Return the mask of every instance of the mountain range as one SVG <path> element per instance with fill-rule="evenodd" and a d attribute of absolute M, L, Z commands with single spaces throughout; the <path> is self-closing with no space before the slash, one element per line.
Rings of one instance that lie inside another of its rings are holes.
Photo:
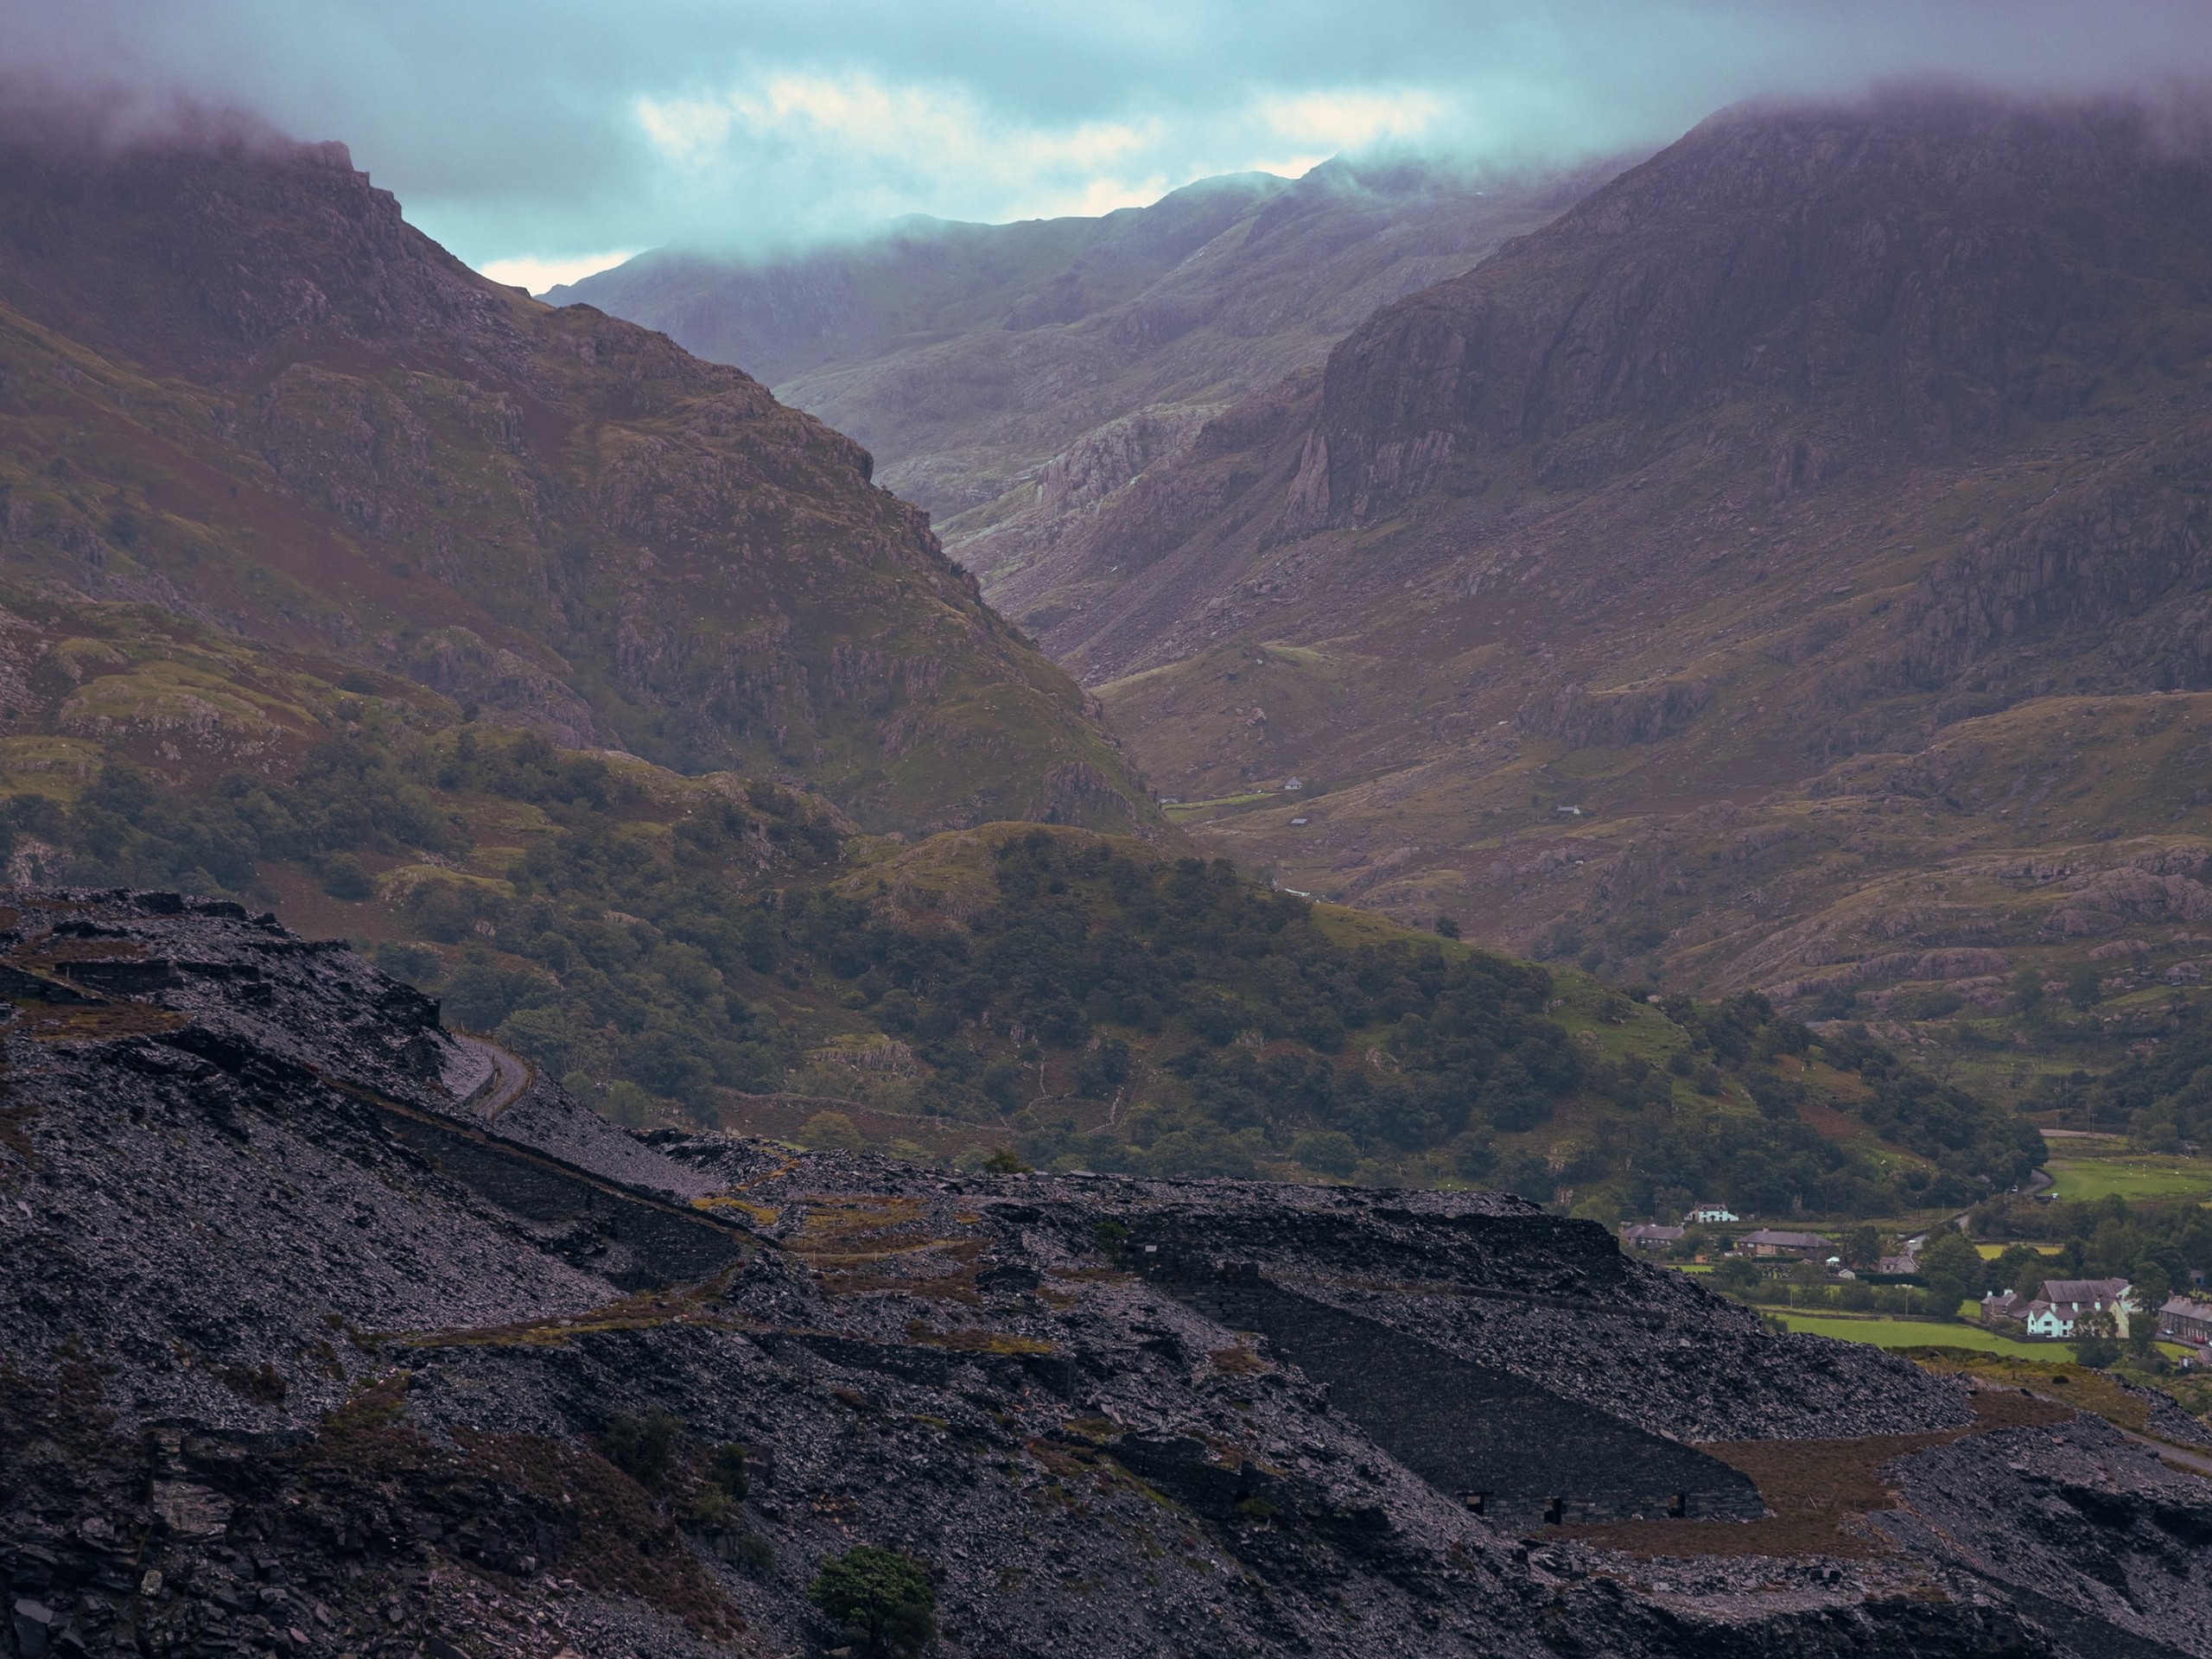
<path fill-rule="evenodd" d="M 2212 1246 L 2196 1199 L 2038 1203 L 2050 1147 L 2015 1099 L 2177 1151 L 2211 1123 L 2190 929 L 2212 912 L 2212 704 L 2201 639 L 2212 174 L 2190 129 L 2136 109 L 1914 97 L 1727 113 L 1640 167 L 1514 183 L 1370 167 L 1211 182 L 1139 213 L 1013 228 L 923 226 L 761 273 L 665 256 L 605 279 L 663 284 L 788 391 L 840 397 L 893 466 L 744 372 L 587 302 L 553 306 L 474 276 L 411 227 L 345 153 L 222 124 L 120 146 L 49 132 L 0 144 L 0 1525 L 9 1659 L 136 1652 L 162 1659 L 575 1659 L 581 1654 L 1128 1655 L 2202 1656 L 2212 1561 L 2204 1395 L 2139 1339 L 2125 1378 L 2063 1351 L 1895 1352 L 1802 1332 L 1716 1293 L 1760 1281 L 1746 1254 L 1704 1280 L 1624 1249 L 1612 1223 L 1721 1204 L 1792 1230 L 1746 1243 L 1810 1255 L 1760 1288 L 1811 1313 L 1920 1315 L 1907 1338 L 1961 1342 L 1980 1281 L 2056 1267 L 2181 1286 Z M 955 562 L 888 474 L 967 506 Z M 1924 1229 L 1925 1273 L 1823 1275 Z M 2014 1239 L 1993 1264 L 1946 1224 Z"/>
<path fill-rule="evenodd" d="M 2016 1019 L 2039 988 L 2088 975 L 2094 1014 L 2055 1057 L 2061 1071 L 2157 1033 L 2167 998 L 2196 982 L 2212 855 L 2203 620 L 2207 347 L 2212 345 L 2207 149 L 2188 114 L 2124 101 L 2033 104 L 1947 88 L 1841 103 L 1733 108 L 1637 167 L 1550 185 L 1538 225 L 1481 258 L 1469 201 L 1455 201 L 1471 269 L 1379 305 L 1327 353 L 1201 416 L 998 564 L 976 509 L 955 519 L 994 599 L 1096 692 L 1131 753 L 1195 838 L 1297 888 L 1651 985 L 1712 995 L 1757 989 L 1804 1013 L 1876 1014 L 1993 1086 L 2024 1088 L 2054 1051 Z M 839 419 L 924 453 L 963 426 L 892 391 L 890 349 L 837 374 Z M 1032 388 L 1041 432 L 1086 424 L 1088 391 Z M 1085 437 L 1044 463 L 1040 487 L 1084 474 Z M 947 362 L 1003 331 L 995 321 L 925 349 Z M 799 372 L 792 395 L 826 397 L 827 378 Z M 2027 1071 L 2000 1055 L 2018 1039 L 2041 1055 Z"/>

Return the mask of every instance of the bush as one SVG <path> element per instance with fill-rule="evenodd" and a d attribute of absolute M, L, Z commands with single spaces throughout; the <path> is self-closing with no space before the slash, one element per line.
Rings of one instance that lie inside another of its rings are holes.
<path fill-rule="evenodd" d="M 747 1446 L 737 1442 L 726 1442 L 715 1446 L 709 1459 L 709 1477 L 715 1487 L 732 1500 L 742 1500 L 749 1492 L 748 1455 Z"/>
<path fill-rule="evenodd" d="M 391 977 L 422 988 L 435 985 L 443 974 L 443 961 L 435 950 L 427 945 L 387 940 L 377 944 L 373 958 L 378 968 Z"/>
<path fill-rule="evenodd" d="M 337 853 L 322 861 L 319 873 L 320 881 L 324 892 L 332 897 L 346 902 L 360 902 L 375 895 L 375 884 L 357 856 L 346 853 Z"/>
<path fill-rule="evenodd" d="M 664 1482 L 673 1468 L 683 1431 L 682 1421 L 667 1413 L 652 1411 L 641 1414 L 618 1414 L 609 1419 L 601 1438 L 601 1449 L 608 1460 L 643 1486 L 658 1487 Z"/>
<path fill-rule="evenodd" d="M 918 1651 L 935 1637 L 934 1589 L 922 1567 L 901 1554 L 861 1544 L 825 1563 L 809 1587 L 809 1599 L 871 1656 L 909 1655 Z"/>
<path fill-rule="evenodd" d="M 716 1552 L 741 1573 L 754 1579 L 765 1578 L 773 1571 L 776 1559 L 773 1547 L 766 1538 L 749 1529 L 740 1529 L 723 1533 L 716 1541 Z"/>
<path fill-rule="evenodd" d="M 1090 1098 L 1107 1098 L 1127 1081 L 1131 1069 L 1131 1050 L 1123 1039 L 1109 1036 L 1101 1038 L 1078 1058 L 1073 1071 L 1077 1093 Z"/>
<path fill-rule="evenodd" d="M 1920 1272 L 1929 1286 L 1939 1317 L 1955 1317 L 1962 1302 L 1980 1296 L 1987 1270 L 1977 1250 L 1955 1229 L 1945 1228 L 1931 1241 L 1919 1261 Z"/>
<path fill-rule="evenodd" d="M 856 1152 L 864 1148 L 865 1141 L 848 1114 L 834 1111 L 823 1111 L 810 1116 L 801 1127 L 798 1137 L 801 1144 L 811 1149 Z"/>
<path fill-rule="evenodd" d="M 1713 1288 L 1735 1294 L 1745 1294 L 1764 1282 L 1764 1276 L 1758 1267 L 1747 1258 L 1732 1256 L 1725 1258 L 1715 1266 L 1709 1281 Z"/>
<path fill-rule="evenodd" d="M 1304 1167 L 1341 1179 L 1351 1177 L 1358 1165 L 1357 1147 L 1346 1134 L 1334 1130 L 1312 1132 L 1298 1135 L 1291 1143 L 1292 1156 Z"/>

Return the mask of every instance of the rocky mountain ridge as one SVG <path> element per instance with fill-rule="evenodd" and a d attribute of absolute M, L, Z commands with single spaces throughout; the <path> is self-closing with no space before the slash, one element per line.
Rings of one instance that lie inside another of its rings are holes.
<path fill-rule="evenodd" d="M 508 1076 L 442 1030 L 435 1007 L 343 950 L 305 943 L 232 906 L 150 893 L 18 891 L 7 927 L 0 1223 L 15 1270 L 0 1281 L 0 1543 L 14 1587 L 7 1650 L 27 1659 L 118 1642 L 158 1653 L 361 1651 L 367 1643 L 477 1653 L 796 1651 L 839 1642 L 803 1594 L 817 1564 L 857 1541 L 909 1551 L 933 1578 L 944 1650 L 1040 1655 L 1082 1640 L 1107 1650 L 1624 1652 L 2200 1653 L 2212 1491 L 2095 1418 L 2014 1393 L 1975 1393 L 1871 1349 L 1769 1332 L 1681 1276 L 1624 1259 L 1605 1231 L 1497 1196 L 938 1173 L 719 1136 L 624 1136 L 537 1079 Z M 1449 1448 L 1410 1405 L 1328 1378 L 1338 1328 L 1354 1318 L 1405 1375 L 1460 1380 Z M 1502 1410 L 1580 1422 L 1626 1448 L 1590 1489 L 1571 1455 L 1518 1485 Z M 1783 1489 L 1783 1469 L 1834 1466 L 1882 1482 Z M 661 1412 L 663 1453 L 639 1454 L 640 1412 Z"/>

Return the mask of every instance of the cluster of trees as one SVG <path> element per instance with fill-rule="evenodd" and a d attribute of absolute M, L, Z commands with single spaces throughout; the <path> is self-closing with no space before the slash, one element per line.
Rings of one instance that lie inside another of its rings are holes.
<path fill-rule="evenodd" d="M 1715 1004 L 1666 997 L 1661 1008 L 1685 1033 L 1664 1074 L 1639 1059 L 1592 1070 L 1591 1086 L 1630 1115 L 1600 1135 L 1599 1161 L 1618 1170 L 1624 1212 L 1673 1217 L 1696 1198 L 1718 1197 L 1742 1213 L 1851 1215 L 1969 1202 L 2024 1180 L 2045 1154 L 2037 1132 L 2013 1114 L 1916 1071 L 1856 1026 L 1830 1032 L 1816 1042 L 1804 1024 L 1777 1013 L 1766 998 L 1751 992 Z M 1796 1060 L 1817 1060 L 1866 1086 L 1836 1104 L 1858 1115 L 1876 1134 L 1928 1160 L 1887 1168 L 1866 1154 L 1817 1132 L 1800 1113 L 1814 1096 Z M 1721 1096 L 1732 1081 L 1755 1103 L 1757 1116 L 1723 1103 Z"/>
<path fill-rule="evenodd" d="M 2191 1001 L 2169 1008 L 2156 1046 L 2148 1046 L 2108 1072 L 2098 1076 L 2078 1071 L 2065 1077 L 2045 1080 L 2036 1105 L 2064 1111 L 2067 1121 L 2126 1130 L 2135 1143 L 2149 1151 L 2175 1153 L 2187 1145 L 2212 1143 L 2212 1008 Z"/>
<path fill-rule="evenodd" d="M 538 734 L 463 727 L 443 740 L 367 725 L 319 741 L 289 783 L 238 772 L 194 792 L 158 786 L 127 761 L 111 760 L 73 804 L 18 794 L 0 807 L 0 856 L 34 839 L 69 851 L 71 880 L 222 893 L 244 888 L 263 861 L 300 864 L 336 898 L 359 901 L 378 892 L 362 860 L 463 856 L 474 843 L 466 808 L 471 797 L 528 801 L 555 823 L 501 882 L 421 868 L 404 891 L 388 893 L 396 921 L 411 938 L 378 947 L 379 966 L 441 995 L 454 1023 L 494 1034 L 627 1121 L 642 1121 L 655 1100 L 672 1102 L 710 1122 L 717 1088 L 775 1088 L 790 1058 L 791 1037 L 770 1010 L 739 994 L 733 976 L 774 955 L 760 943 L 776 935 L 752 888 L 764 857 L 803 870 L 835 858 L 840 841 L 827 815 L 804 798 L 757 786 L 742 799 L 706 795 L 677 807 L 652 801 L 601 757 L 560 751 Z"/>
<path fill-rule="evenodd" d="M 341 733 L 314 745 L 293 780 L 281 781 L 240 772 L 225 776 L 208 791 L 188 792 L 161 785 L 126 760 L 114 758 L 68 805 L 39 794 L 16 793 L 0 810 L 0 858 L 29 842 L 44 842 L 71 853 L 70 880 L 81 885 L 132 885 L 221 893 L 245 887 L 262 861 L 297 861 L 317 865 L 339 855 L 335 880 L 353 899 L 366 896 L 357 853 L 417 848 L 435 853 L 457 852 L 466 844 L 462 834 L 429 791 L 402 767 L 391 750 L 370 738 Z"/>
<path fill-rule="evenodd" d="M 2045 1278 L 2126 1277 L 2144 1297 L 2162 1303 L 2177 1288 L 2190 1284 L 2192 1270 L 2212 1274 L 2212 1214 L 2192 1200 L 2143 1200 L 2133 1204 L 2115 1193 L 2088 1202 L 2039 1204 L 2018 1198 L 1991 1201 L 1968 1213 L 1967 1226 L 1983 1236 L 2052 1243 L 2059 1248 L 2048 1256 L 2016 1245 L 1989 1263 L 1983 1282 L 1974 1292 L 2012 1290 L 2030 1294 Z"/>
<path fill-rule="evenodd" d="M 2020 1178 L 2041 1153 L 2032 1130 L 1917 1072 L 1857 1030 L 1822 1044 L 1755 995 L 1714 1004 L 1664 1001 L 1683 1039 L 1668 1065 L 1602 1058 L 1554 1018 L 1550 972 L 1433 938 L 1347 944 L 1330 936 L 1306 900 L 1243 878 L 1226 861 L 1161 858 L 1128 843 L 1042 830 L 999 839 L 988 869 L 993 899 L 957 925 L 892 906 L 843 867 L 835 818 L 809 798 L 766 786 L 651 796 L 636 773 L 527 734 L 470 725 L 428 733 L 372 711 L 313 747 L 289 782 L 239 772 L 199 791 L 164 788 L 118 760 L 69 804 L 22 794 L 0 805 L 0 854 L 35 838 L 73 853 L 72 880 L 236 892 L 268 862 L 291 862 L 338 898 L 385 906 L 379 965 L 440 996 L 453 1023 L 495 1035 L 626 1122 L 674 1109 L 713 1122 L 721 1090 L 783 1088 L 821 1033 L 779 1007 L 829 999 L 912 1056 L 900 1103 L 921 1112 L 1012 1124 L 1025 1159 L 1173 1175 L 1250 1175 L 1272 1162 L 1346 1178 L 1368 1168 L 1503 1185 L 1540 1199 L 1602 1185 L 1631 1213 L 1719 1196 L 1747 1211 L 1837 1212 L 1973 1199 Z M 1865 1081 L 1868 1122 L 1929 1161 L 1890 1173 L 1806 1124 L 1796 1061 L 1818 1057 Z M 549 823 L 493 880 L 459 871 L 500 799 L 529 804 Z M 1577 1096 L 1610 1104 L 1548 1147 L 1525 1139 Z M 1106 1128 L 1081 1132 L 1070 1095 L 1109 1105 Z"/>
<path fill-rule="evenodd" d="M 1243 879 L 1225 861 L 1161 860 L 1100 840 L 1039 832 L 1000 842 L 990 869 L 996 900 L 959 929 L 898 925 L 874 907 L 829 893 L 785 893 L 779 908 L 788 945 L 855 988 L 854 1007 L 913 1043 L 936 1080 L 924 1109 L 1005 1109 L 1027 1098 L 1021 1068 L 1060 1053 L 1077 1091 L 1102 1100 L 1135 1095 L 1109 1131 L 1078 1135 L 1071 1115 L 1028 1115 L 1020 1148 L 1028 1159 L 1177 1175 L 1252 1174 L 1262 1158 L 1294 1156 L 1326 1173 L 1350 1173 L 1363 1157 L 1428 1151 L 1459 1137 L 1533 1128 L 1582 1085 L 1584 1061 L 1562 1026 L 1545 1012 L 1554 985 L 1544 969 L 1428 941 L 1347 946 L 1328 938 L 1305 900 Z M 1132 1039 L 1165 1058 L 1139 1078 Z"/>

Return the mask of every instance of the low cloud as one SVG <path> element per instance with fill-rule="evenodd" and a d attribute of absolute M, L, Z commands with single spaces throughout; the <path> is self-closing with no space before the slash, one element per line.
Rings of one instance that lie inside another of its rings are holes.
<path fill-rule="evenodd" d="M 184 102 L 241 110 L 304 138 L 340 138 L 421 225 L 468 259 L 531 279 L 656 243 L 759 248 L 852 231 L 903 213 L 989 219 L 1098 211 L 1144 200 L 1205 174 L 1254 169 L 1294 174 L 1332 153 L 1375 144 L 1488 162 L 1564 160 L 1669 141 L 1716 108 L 1749 96 L 1847 93 L 1884 79 L 1942 74 L 2024 91 L 2107 91 L 2212 77 L 2212 8 L 2191 0 L 1102 0 L 1042 8 L 1025 0 L 634 0 L 622 8 L 582 0 L 78 0 L 65 5 L 7 4 L 12 71 L 101 101 L 118 122 L 161 119 Z"/>
<path fill-rule="evenodd" d="M 733 219 L 724 226 L 694 223 L 693 239 L 755 240 L 842 233 L 861 223 L 917 211 L 969 219 L 1098 213 L 1150 201 L 1192 178 L 1230 171 L 1302 172 L 1332 155 L 1382 143 L 1417 143 L 1431 136 L 1447 111 L 1444 99 L 1421 90 L 1325 89 L 1295 93 L 1258 92 L 1221 108 L 1146 111 L 1123 117 L 1059 124 L 1033 121 L 992 106 L 962 86 L 888 83 L 869 72 L 836 75 L 779 73 L 713 95 L 636 99 L 632 107 L 639 126 L 659 157 L 702 191 L 732 204 Z M 737 218 L 740 204 L 782 199 L 798 207 L 780 225 Z"/>

